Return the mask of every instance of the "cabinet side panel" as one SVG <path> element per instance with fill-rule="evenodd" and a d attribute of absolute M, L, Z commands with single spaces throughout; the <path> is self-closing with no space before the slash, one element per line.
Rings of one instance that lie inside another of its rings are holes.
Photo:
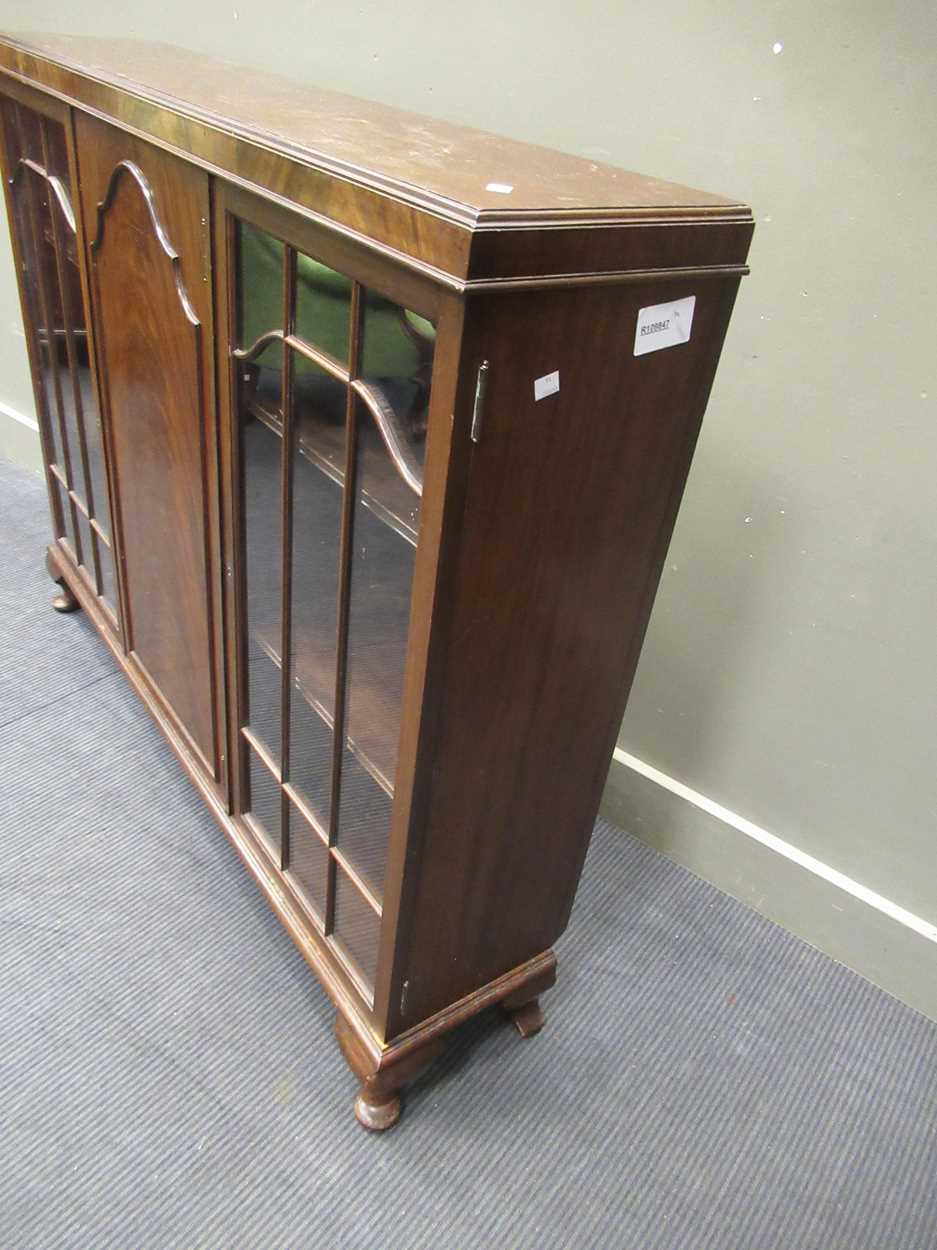
<path fill-rule="evenodd" d="M 479 360 L 465 360 L 465 370 L 489 360 L 487 395 L 478 443 L 472 445 L 442 696 L 442 709 L 427 803 L 413 836 L 424 839 L 408 945 L 406 1009 L 393 1022 L 399 1032 L 549 947 L 565 928 L 738 283 L 731 280 L 636 285 L 495 296 L 473 313 L 481 327 Z M 633 355 L 638 309 L 691 296 L 697 298 L 690 341 L 645 355 Z M 534 382 L 556 372 L 560 388 L 537 399 Z"/>
<path fill-rule="evenodd" d="M 208 176 L 165 153 L 83 115 L 77 115 L 76 134 L 102 384 L 113 446 L 127 616 L 127 644 L 134 662 L 194 746 L 211 776 L 221 775 L 215 702 L 216 661 L 211 544 L 213 428 L 211 326 L 208 256 Z"/>

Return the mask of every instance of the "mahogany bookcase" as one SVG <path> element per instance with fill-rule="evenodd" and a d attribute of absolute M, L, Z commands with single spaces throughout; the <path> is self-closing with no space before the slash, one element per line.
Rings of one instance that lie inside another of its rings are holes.
<path fill-rule="evenodd" d="M 434 1057 L 450 1029 L 499 1002 L 527 1037 L 543 1024 L 537 997 L 555 981 L 553 943 L 566 927 L 656 587 L 750 242 L 751 211 L 731 200 L 232 67 L 162 45 L 47 36 L 0 40 L 0 99 L 4 176 L 55 535 L 46 556 L 60 612 L 83 607 L 337 1008 L 337 1039 L 361 1086 L 355 1112 L 366 1128 L 386 1129 L 399 1117 L 401 1087 Z"/>

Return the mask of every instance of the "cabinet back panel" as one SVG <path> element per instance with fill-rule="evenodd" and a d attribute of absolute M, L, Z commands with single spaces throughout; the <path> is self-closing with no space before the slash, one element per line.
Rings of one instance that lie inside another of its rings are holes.
<path fill-rule="evenodd" d="M 128 649 L 197 750 L 209 774 L 217 775 L 219 767 L 215 717 L 212 582 L 210 578 L 208 440 L 211 434 L 211 312 L 208 281 L 208 176 L 170 155 L 81 114 L 76 129 L 91 277 L 95 298 L 100 367 L 119 485 L 118 511 L 123 560 Z"/>

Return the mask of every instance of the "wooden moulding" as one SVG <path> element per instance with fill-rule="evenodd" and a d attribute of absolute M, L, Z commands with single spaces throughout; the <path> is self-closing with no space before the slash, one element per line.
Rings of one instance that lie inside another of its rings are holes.
<path fill-rule="evenodd" d="M 500 1003 L 524 1038 L 538 1031 L 543 1022 L 537 998 L 555 983 L 557 963 L 553 950 L 543 952 L 387 1042 L 379 1036 L 363 1008 L 361 999 L 296 903 L 284 891 L 279 876 L 244 823 L 236 820 L 226 809 L 222 796 L 208 779 L 189 742 L 180 733 L 129 656 L 125 655 L 95 595 L 58 543 L 47 547 L 46 570 L 60 590 L 51 605 L 59 612 L 85 610 L 133 688 L 158 725 L 174 753 L 299 950 L 337 1009 L 335 1032 L 342 1054 L 361 1086 L 354 1109 L 361 1125 L 375 1132 L 390 1128 L 399 1120 L 401 1087 L 417 1078 L 442 1051 L 447 1034 L 481 1012 Z"/>

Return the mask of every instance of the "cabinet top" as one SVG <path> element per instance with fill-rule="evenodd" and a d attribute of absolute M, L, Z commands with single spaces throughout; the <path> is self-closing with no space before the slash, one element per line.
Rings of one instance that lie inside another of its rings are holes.
<path fill-rule="evenodd" d="M 0 37 L 0 69 L 178 148 L 199 161 L 280 196 L 461 280 L 520 279 L 554 272 L 558 248 L 529 249 L 523 273 L 503 272 L 491 246 L 473 273 L 471 236 L 483 231 L 538 233 L 579 227 L 582 232 L 651 224 L 748 226 L 743 248 L 721 249 L 715 264 L 742 266 L 751 229 L 751 211 L 738 201 L 536 146 L 285 79 L 161 43 L 43 34 Z M 579 239 L 567 238 L 575 255 L 558 272 L 600 273 L 616 266 L 615 249 L 604 246 L 605 262 Z M 371 218 L 383 212 L 375 197 L 400 205 L 399 223 L 373 230 Z M 696 263 L 709 268 L 714 262 L 702 248 Z M 296 176 L 296 164 L 308 171 L 307 187 Z M 444 245 L 428 246 L 434 228 Z M 414 239 L 415 222 L 421 221 L 424 239 Z M 630 269 L 627 255 L 620 255 L 617 268 Z"/>

